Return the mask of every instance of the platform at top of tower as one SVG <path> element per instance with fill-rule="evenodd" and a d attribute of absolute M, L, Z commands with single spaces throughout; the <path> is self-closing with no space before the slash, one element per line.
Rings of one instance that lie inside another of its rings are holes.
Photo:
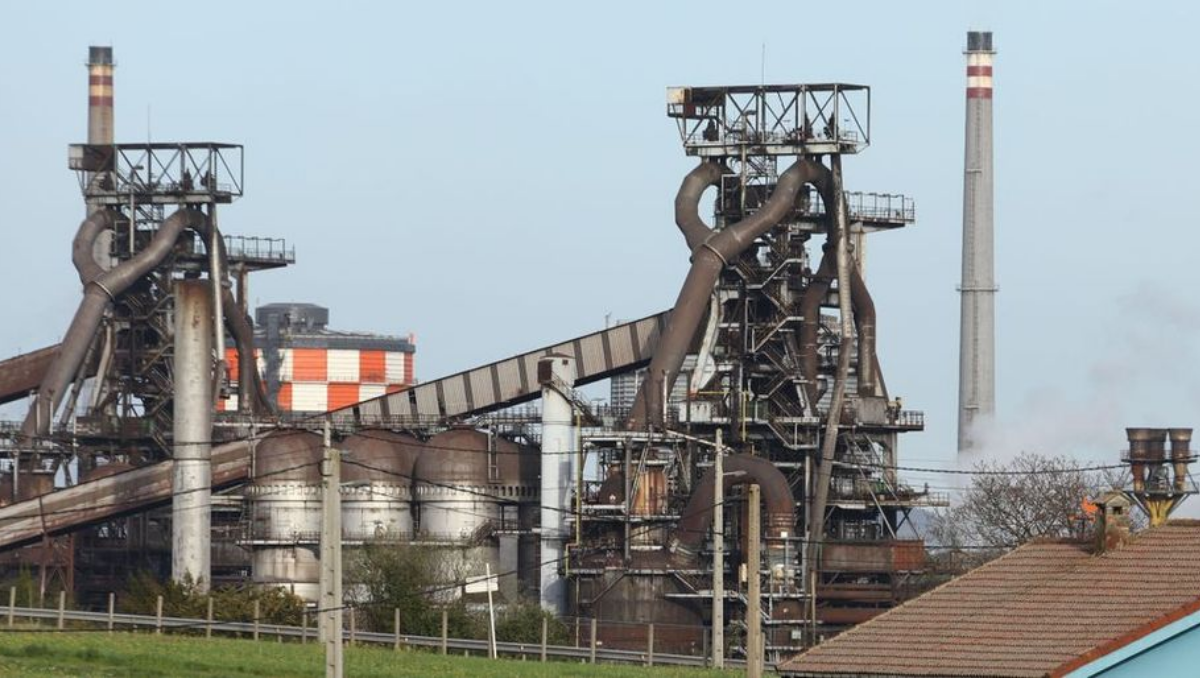
<path fill-rule="evenodd" d="M 787 155 L 856 153 L 868 146 L 870 138 L 870 90 L 868 86 L 846 83 L 813 84 L 673 87 L 667 89 L 667 116 L 676 120 L 686 154 L 705 157 L 742 157 L 746 155 Z"/>

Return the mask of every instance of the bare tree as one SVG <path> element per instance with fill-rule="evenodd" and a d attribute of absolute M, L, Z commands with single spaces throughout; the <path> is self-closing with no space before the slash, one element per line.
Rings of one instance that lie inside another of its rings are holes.
<path fill-rule="evenodd" d="M 1080 534 L 1083 502 L 1105 490 L 1124 486 L 1125 478 L 1118 469 L 1085 470 L 1077 461 L 1061 456 L 1049 457 L 1031 453 L 1024 453 L 1007 463 L 982 462 L 975 467 L 970 485 L 954 507 L 935 516 L 930 529 L 931 542 L 957 554 L 974 553 L 967 561 L 986 560 L 1008 549 L 1037 537 L 1066 537 Z"/>

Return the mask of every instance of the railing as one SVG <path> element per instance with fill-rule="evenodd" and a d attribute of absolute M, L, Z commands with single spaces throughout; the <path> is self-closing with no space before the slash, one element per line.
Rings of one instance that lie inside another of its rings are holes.
<path fill-rule="evenodd" d="M 302 643 L 317 639 L 317 631 L 307 625 L 307 613 L 303 627 L 263 623 L 259 621 L 237 622 L 120 613 L 65 610 L 60 597 L 60 606 L 55 609 L 7 606 L 0 608 L 7 616 L 7 625 L 12 628 L 17 618 L 32 621 L 53 620 L 60 631 L 66 631 L 66 621 L 101 626 L 113 631 L 121 627 L 136 629 L 152 629 L 157 633 L 176 631 L 203 632 L 206 636 L 216 633 L 247 635 L 258 641 L 262 636 L 295 639 Z M 500 641 L 496 643 L 496 654 L 522 658 L 552 658 L 609 663 L 705 667 L 709 665 L 709 657 L 654 652 L 648 647 L 646 651 L 603 648 L 590 642 L 583 646 L 568 646 Z M 398 649 L 402 647 L 439 649 L 443 655 L 452 650 L 487 655 L 489 640 L 357 631 L 351 621 L 351 628 L 342 630 L 342 642 L 382 645 Z M 737 659 L 726 659 L 727 666 L 743 666 L 744 662 Z"/>

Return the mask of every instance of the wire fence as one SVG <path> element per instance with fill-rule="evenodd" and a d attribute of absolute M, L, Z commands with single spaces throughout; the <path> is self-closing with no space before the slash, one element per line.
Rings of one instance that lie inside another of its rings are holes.
<path fill-rule="evenodd" d="M 156 634 L 181 633 L 208 638 L 215 636 L 232 636 L 260 641 L 320 642 L 319 631 L 312 622 L 313 612 L 306 613 L 300 626 L 265 623 L 257 617 L 244 621 L 219 621 L 213 618 L 211 606 L 206 619 L 163 616 L 160 596 L 157 615 L 145 615 L 116 612 L 114 596 L 110 596 L 107 611 L 69 610 L 66 606 L 66 594 L 60 594 L 56 608 L 15 606 L 15 589 L 10 589 L 8 605 L 3 608 L 4 625 L 0 632 L 19 633 L 122 632 L 142 630 Z M 656 636 L 661 640 L 677 625 L 665 624 L 660 632 L 655 624 L 646 625 L 645 649 L 606 648 L 597 629 L 616 622 L 583 618 L 563 620 L 578 630 L 573 645 L 557 645 L 548 643 L 547 625 L 543 623 L 542 640 L 534 643 L 497 641 L 495 645 L 497 656 L 538 661 L 560 660 L 593 663 L 704 667 L 711 666 L 710 657 L 656 651 Z M 370 646 L 429 650 L 445 655 L 451 652 L 488 657 L 490 640 L 485 639 L 453 638 L 448 635 L 448 624 L 443 620 L 441 636 L 361 631 L 356 628 L 354 607 L 346 607 L 349 628 L 342 628 L 342 642 L 349 646 Z M 726 659 L 728 667 L 745 666 L 740 659 Z"/>

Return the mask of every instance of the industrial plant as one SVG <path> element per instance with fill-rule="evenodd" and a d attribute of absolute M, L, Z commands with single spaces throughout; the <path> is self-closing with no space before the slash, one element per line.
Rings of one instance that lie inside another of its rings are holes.
<path fill-rule="evenodd" d="M 664 110 L 691 165 L 673 199 L 679 246 L 663 256 L 691 262 L 672 308 L 575 337 L 550 337 L 532 350 L 440 378 L 417 380 L 414 334 L 381 335 L 330 329 L 330 308 L 291 300 L 250 308 L 251 274 L 288 275 L 303 259 L 281 238 L 227 234 L 220 223 L 243 194 L 245 148 L 218 142 L 117 143 L 113 120 L 115 70 L 112 47 L 90 48 L 87 140 L 68 149 L 86 209 L 70 248 L 83 296 L 60 344 L 0 361 L 0 402 L 29 401 L 26 418 L 0 431 L 0 569 L 33 571 L 40 592 L 67 590 L 82 604 L 98 604 L 132 572 L 142 570 L 205 587 L 240 582 L 287 589 L 314 606 L 320 599 L 327 450 L 339 453 L 341 546 L 393 543 L 448 552 L 468 577 L 497 572 L 501 598 L 532 601 L 565 620 L 595 620 L 596 639 L 607 648 L 644 649 L 649 628 L 662 652 L 781 661 L 918 594 L 912 580 L 926 570 L 926 547 L 912 512 L 948 504 L 945 496 L 900 478 L 902 436 L 925 429 L 924 414 L 903 404 L 878 347 L 888 339 L 889 309 L 877 308 L 865 276 L 867 237 L 898 238 L 917 221 L 914 200 L 901 194 L 855 190 L 852 160 L 872 143 L 871 89 L 848 83 L 670 87 Z M 974 431 L 995 409 L 991 154 L 992 34 L 972 32 L 968 37 L 967 140 L 963 246 L 959 448 L 971 450 Z M 1187 479 L 1190 429 L 1130 429 L 1130 459 L 1139 502 L 1162 519 L 1193 487 Z M 608 379 L 613 397 L 601 404 L 578 390 Z"/>

